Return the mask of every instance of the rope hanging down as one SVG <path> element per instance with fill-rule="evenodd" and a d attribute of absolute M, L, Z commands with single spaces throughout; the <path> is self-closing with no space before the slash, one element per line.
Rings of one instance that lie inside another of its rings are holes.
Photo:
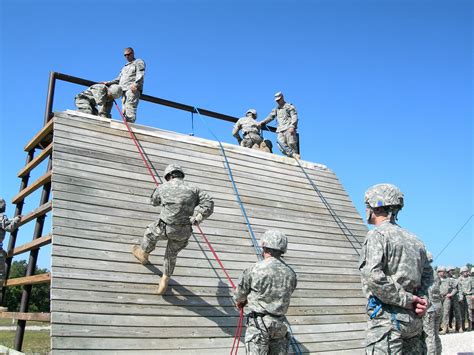
<path fill-rule="evenodd" d="M 241 200 L 235 181 L 233 177 L 232 171 L 228 160 L 223 146 L 219 139 L 210 128 L 202 117 L 198 109 L 195 106 L 194 109 L 208 130 L 218 143 L 222 154 L 224 158 L 226 168 L 233 187 L 234 193 L 238 203 L 240 207 L 248 228 L 250 234 L 252 239 L 252 243 L 256 251 L 257 256 L 259 260 L 263 260 L 263 255 L 261 249 L 258 244 L 249 220 L 244 206 Z M 301 350 L 293 334 L 290 324 L 288 322 L 288 327 L 291 338 L 291 345 L 295 354 L 302 354 Z"/>
<path fill-rule="evenodd" d="M 123 114 L 115 100 L 114 99 L 114 103 L 117 109 L 120 114 L 125 125 L 145 165 L 150 175 L 154 181 L 156 186 L 159 186 L 160 184 L 155 177 L 139 144 Z M 220 266 L 229 282 L 231 286 L 234 290 L 237 289 L 235 285 L 214 249 L 203 232 L 199 224 L 195 224 L 195 225 L 203 238 L 211 251 L 214 257 Z M 234 354 L 234 348 L 235 350 L 235 354 L 237 354 L 240 342 L 241 335 L 243 326 L 243 319 L 244 317 L 243 308 L 240 308 L 240 312 L 238 324 L 234 338 L 231 354 L 232 355 Z"/>
<path fill-rule="evenodd" d="M 294 158 L 313 188 L 318 195 L 325 206 L 329 211 L 331 215 L 351 245 L 358 255 L 360 255 L 359 251 L 349 237 L 348 234 L 355 240 L 356 240 L 361 248 L 362 244 L 355 236 L 352 232 L 341 219 L 323 195 L 322 193 L 313 181 L 300 162 L 298 158 Z"/>

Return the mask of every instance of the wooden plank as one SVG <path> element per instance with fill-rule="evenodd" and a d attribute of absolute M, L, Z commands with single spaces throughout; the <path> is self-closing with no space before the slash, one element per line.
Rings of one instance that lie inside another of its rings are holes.
<path fill-rule="evenodd" d="M 31 150 L 38 147 L 46 137 L 52 133 L 54 125 L 54 120 L 50 120 L 26 145 L 23 150 L 27 152 Z"/>
<path fill-rule="evenodd" d="M 52 151 L 53 145 L 53 143 L 50 143 L 45 149 L 41 151 L 41 153 L 37 155 L 34 159 L 18 172 L 17 177 L 22 178 L 23 177 L 29 173 L 44 160 L 48 157 L 49 157 Z"/>
<path fill-rule="evenodd" d="M 40 248 L 40 247 L 51 243 L 51 234 L 50 234 L 43 236 L 32 241 L 33 242 L 26 243 L 14 249 L 13 252 L 8 254 L 8 257 L 10 257 L 21 254 L 28 251 L 33 250 Z"/>
<path fill-rule="evenodd" d="M 22 201 L 29 195 L 35 191 L 42 186 L 46 184 L 51 182 L 52 171 L 49 171 L 43 175 L 39 178 L 32 184 L 18 193 L 17 195 L 13 197 L 12 202 L 12 204 L 17 204 Z"/>
<path fill-rule="evenodd" d="M 36 313 L 30 312 L 32 313 L 10 312 L 0 312 L 0 318 L 7 319 L 24 320 L 28 321 L 49 322 L 51 321 L 51 317 L 50 313 Z"/>
<path fill-rule="evenodd" d="M 45 274 L 41 274 L 30 276 L 15 278 L 10 279 L 6 280 L 5 286 L 7 287 L 16 286 L 27 285 L 31 285 L 45 283 L 49 283 L 51 280 L 51 273 L 43 273 Z"/>
<path fill-rule="evenodd" d="M 51 211 L 52 207 L 52 201 L 49 201 L 27 214 L 22 217 L 20 221 L 20 225 L 23 225 L 34 219 L 44 215 Z"/>

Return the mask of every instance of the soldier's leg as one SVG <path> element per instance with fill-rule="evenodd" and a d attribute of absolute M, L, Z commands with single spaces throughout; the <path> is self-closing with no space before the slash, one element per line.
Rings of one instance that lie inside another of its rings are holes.
<path fill-rule="evenodd" d="M 288 354 L 290 346 L 291 340 L 291 336 L 289 332 L 287 332 L 287 334 L 282 338 L 271 340 L 269 346 L 269 350 L 268 354 L 271 355 L 284 355 Z"/>
<path fill-rule="evenodd" d="M 76 96 L 75 100 L 75 104 L 77 108 L 77 111 L 89 114 L 97 115 L 97 109 L 92 105 L 90 101 L 82 97 L 78 96 Z"/>
<path fill-rule="evenodd" d="M 251 139 L 248 135 L 245 135 L 242 141 L 241 142 L 241 146 L 244 147 L 248 148 L 252 148 L 253 144 L 252 140 Z"/>
<path fill-rule="evenodd" d="M 472 330 L 472 323 L 473 319 L 472 315 L 473 309 L 473 304 L 472 295 L 466 295 L 466 301 L 468 313 L 467 315 L 468 323 L 468 330 Z"/>
<path fill-rule="evenodd" d="M 291 337 L 289 331 L 285 317 L 280 318 L 268 316 L 265 316 L 263 319 L 267 327 L 268 331 L 270 335 L 269 348 L 268 355 L 284 355 L 288 354 Z"/>
<path fill-rule="evenodd" d="M 2 290 L 5 282 L 6 276 L 5 257 L 6 254 L 4 250 L 0 248 L 0 312 L 7 311 L 9 310 L 5 307 L 1 307 L 3 306 L 3 294 Z"/>
<path fill-rule="evenodd" d="M 113 104 L 113 101 L 108 101 L 100 108 L 99 112 L 99 116 L 107 118 L 111 118 L 111 112 Z"/>
<path fill-rule="evenodd" d="M 284 132 L 279 132 L 277 136 L 277 140 L 279 148 L 282 153 L 287 156 L 291 156 L 292 152 L 290 147 L 288 145 L 286 140 L 286 136 Z"/>
<path fill-rule="evenodd" d="M 422 338 L 421 334 L 419 335 L 411 338 L 405 339 L 403 341 L 403 347 L 400 353 L 401 354 L 426 354 L 427 352 L 425 343 Z M 395 353 L 397 352 L 393 352 L 391 353 Z"/>
<path fill-rule="evenodd" d="M 453 314 L 455 322 L 453 323 L 455 324 L 454 326 L 457 330 L 461 331 L 463 330 L 462 323 L 461 305 L 458 298 L 454 298 L 456 299 L 452 300 Z"/>
<path fill-rule="evenodd" d="M 166 239 L 166 236 L 161 229 L 159 221 L 152 223 L 148 225 L 146 229 L 140 245 L 141 249 L 148 254 L 152 252 L 156 247 L 157 241 Z"/>
<path fill-rule="evenodd" d="M 292 133 L 288 132 L 290 131 L 288 129 L 285 133 L 287 137 L 287 142 L 292 152 L 297 154 L 299 153 L 298 150 L 297 138 L 296 131 L 295 131 Z"/>
<path fill-rule="evenodd" d="M 447 333 L 449 330 L 449 320 L 451 305 L 451 299 L 445 297 L 443 301 L 443 310 L 442 323 L 443 333 Z"/>
<path fill-rule="evenodd" d="M 435 354 L 437 355 L 441 355 L 442 351 L 442 345 L 441 340 L 439 336 L 440 323 L 441 319 L 441 313 L 442 309 L 438 308 L 440 309 L 436 309 L 435 314 L 434 320 L 435 348 Z"/>
<path fill-rule="evenodd" d="M 134 93 L 130 90 L 127 90 L 123 95 L 123 100 L 124 114 L 128 122 L 132 122 L 132 123 L 136 121 L 136 112 L 139 101 L 140 93 L 138 90 Z"/>
<path fill-rule="evenodd" d="M 425 344 L 426 344 L 427 354 L 436 354 L 435 333 L 435 312 L 430 310 L 430 311 L 425 313 L 423 317 L 423 332 Z"/>
<path fill-rule="evenodd" d="M 258 318 L 249 318 L 246 332 L 245 337 L 245 343 L 247 354 L 256 355 L 267 355 L 269 350 L 269 338 L 268 334 L 265 330 L 262 323 L 261 318 L 257 317 Z M 256 322 L 260 322 L 257 326 Z"/>
<path fill-rule="evenodd" d="M 168 237 L 168 241 L 165 253 L 165 259 L 164 264 L 165 268 L 164 275 L 170 276 L 173 274 L 176 263 L 177 256 L 181 250 L 182 250 L 188 245 L 189 241 L 192 231 L 191 225 L 167 225 L 166 232 Z"/>

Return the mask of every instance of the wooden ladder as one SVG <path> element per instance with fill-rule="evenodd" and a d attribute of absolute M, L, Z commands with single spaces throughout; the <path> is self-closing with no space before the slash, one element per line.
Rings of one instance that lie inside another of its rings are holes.
<path fill-rule="evenodd" d="M 52 282 L 50 273 L 40 274 L 35 274 L 39 250 L 43 246 L 51 243 L 51 233 L 43 235 L 44 224 L 47 213 L 51 211 L 52 205 L 50 198 L 52 170 L 53 130 L 54 122 L 51 115 L 43 127 L 26 145 L 24 149 L 27 153 L 26 165 L 18 172 L 18 176 L 21 180 L 19 193 L 12 199 L 12 203 L 16 205 L 15 216 L 22 215 L 25 199 L 36 190 L 42 189 L 39 206 L 35 209 L 22 216 L 19 226 L 22 226 L 31 221 L 35 220 L 32 241 L 16 247 L 18 229 L 11 233 L 7 250 L 6 267 L 6 283 L 2 290 L 2 299 L 5 300 L 5 294 L 8 287 L 17 286 L 23 286 L 19 312 L 0 312 L 0 318 L 17 319 L 17 326 L 14 344 L 16 350 L 21 351 L 27 321 L 50 322 L 50 313 L 28 313 L 29 301 L 33 285 Z M 25 277 L 9 278 L 13 257 L 28 252 L 29 256 Z M 35 181 L 29 185 L 30 173 L 45 160 L 48 160 L 46 172 Z"/>

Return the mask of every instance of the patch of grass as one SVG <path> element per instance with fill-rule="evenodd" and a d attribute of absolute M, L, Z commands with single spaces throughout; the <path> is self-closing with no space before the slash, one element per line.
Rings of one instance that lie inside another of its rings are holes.
<path fill-rule="evenodd" d="M 36 354 L 49 354 L 51 351 L 50 334 L 50 330 L 34 331 L 30 331 L 26 330 L 25 332 L 22 351 L 27 354 L 35 353 Z M 0 344 L 13 349 L 13 345 L 16 331 L 0 331 Z"/>
<path fill-rule="evenodd" d="M 0 326 L 16 326 L 17 324 L 17 320 L 12 321 L 12 319 L 8 319 L 0 318 Z M 49 322 L 43 322 L 31 321 L 27 321 L 27 326 L 48 326 L 49 324 Z"/>

